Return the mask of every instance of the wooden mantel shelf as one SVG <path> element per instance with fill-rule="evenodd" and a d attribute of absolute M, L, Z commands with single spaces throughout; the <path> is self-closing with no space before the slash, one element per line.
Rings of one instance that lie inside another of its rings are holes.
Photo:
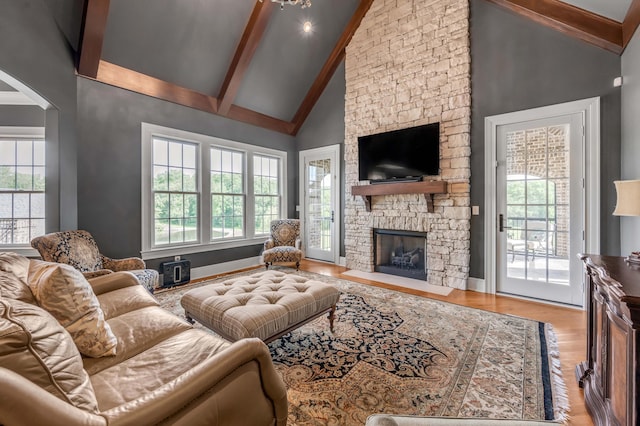
<path fill-rule="evenodd" d="M 442 193 L 447 193 L 447 181 L 422 181 L 420 182 L 406 182 L 388 183 L 372 184 L 352 186 L 351 191 L 352 195 L 358 195 L 362 197 L 365 203 L 366 211 L 371 212 L 371 196 L 376 195 L 414 194 L 424 194 L 427 204 L 428 212 L 434 212 L 433 199 L 433 194 Z"/>

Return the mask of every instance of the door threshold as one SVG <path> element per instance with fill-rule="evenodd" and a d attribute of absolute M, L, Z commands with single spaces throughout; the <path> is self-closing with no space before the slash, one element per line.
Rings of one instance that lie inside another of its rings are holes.
<path fill-rule="evenodd" d="M 496 295 L 522 300 L 534 302 L 549 305 L 577 310 L 585 310 L 582 306 L 564 303 L 533 297 L 529 297 L 510 293 L 502 292 L 496 292 Z"/>

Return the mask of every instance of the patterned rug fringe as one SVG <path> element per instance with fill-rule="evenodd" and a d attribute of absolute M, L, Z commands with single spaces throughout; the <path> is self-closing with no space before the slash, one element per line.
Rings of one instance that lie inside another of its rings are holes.
<path fill-rule="evenodd" d="M 551 324 L 545 322 L 545 335 L 547 343 L 549 364 L 551 367 L 550 372 L 552 387 L 553 387 L 554 415 L 555 420 L 564 424 L 568 424 L 569 418 L 570 405 L 568 395 L 568 391 L 564 381 L 561 366 L 559 349 L 556 335 Z"/>

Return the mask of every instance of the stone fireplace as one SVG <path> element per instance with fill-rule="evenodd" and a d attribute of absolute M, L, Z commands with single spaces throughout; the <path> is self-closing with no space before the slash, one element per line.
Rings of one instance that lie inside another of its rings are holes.
<path fill-rule="evenodd" d="M 374 260 L 375 258 L 374 270 L 377 272 L 396 275 L 426 281 L 427 277 L 426 258 L 427 260 L 427 242 L 426 233 L 378 229 L 374 229 Z"/>
<path fill-rule="evenodd" d="M 394 0 L 375 0 L 346 49 L 345 64 L 346 91 L 345 102 L 345 253 L 347 268 L 368 272 L 375 271 L 377 249 L 373 229 L 381 229 L 422 233 L 426 235 L 426 271 L 428 284 L 464 289 L 468 278 L 470 245 L 470 137 L 471 97 L 469 23 L 469 0 L 408 0 L 401 2 Z M 434 194 L 432 199 L 420 194 L 390 194 L 374 195 L 367 199 L 352 195 L 352 186 L 369 184 L 358 180 L 358 136 L 368 135 L 426 124 L 440 122 L 440 174 L 427 179 L 446 181 L 446 192 Z"/>

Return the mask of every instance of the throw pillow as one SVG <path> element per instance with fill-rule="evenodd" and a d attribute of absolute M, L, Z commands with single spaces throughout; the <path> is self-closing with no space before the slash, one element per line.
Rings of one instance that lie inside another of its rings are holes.
<path fill-rule="evenodd" d="M 53 317 L 41 308 L 18 300 L 0 299 L 0 365 L 17 373 L 61 399 L 81 409 L 94 413 L 99 411 L 94 391 L 88 375 L 83 367 L 82 359 L 70 336 Z"/>
<path fill-rule="evenodd" d="M 11 252 L 0 252 L 0 271 L 4 271 L 13 274 L 26 284 L 27 280 L 30 261 L 27 257 Z"/>
<path fill-rule="evenodd" d="M 18 300 L 35 305 L 37 303 L 30 289 L 26 283 L 22 281 L 15 275 L 11 273 L 0 271 L 0 297 Z"/>
<path fill-rule="evenodd" d="M 28 283 L 39 305 L 53 315 L 71 335 L 80 352 L 84 355 L 91 357 L 114 356 L 116 352 L 117 340 L 105 318 L 98 300 L 89 283 L 80 272 L 68 265 L 41 261 L 32 259 L 30 267 Z"/>

